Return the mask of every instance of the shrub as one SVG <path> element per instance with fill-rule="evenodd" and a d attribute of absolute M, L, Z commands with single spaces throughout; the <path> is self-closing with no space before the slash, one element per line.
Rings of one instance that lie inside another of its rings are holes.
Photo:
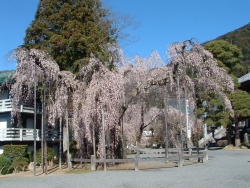
<path fill-rule="evenodd" d="M 77 152 L 77 142 L 75 140 L 71 140 L 70 143 L 69 150 L 69 154 L 70 152 L 71 156 L 75 156 Z"/>
<path fill-rule="evenodd" d="M 54 156 L 54 152 L 53 148 L 49 147 L 47 149 L 47 161 L 49 161 L 53 160 Z M 42 162 L 41 156 L 42 158 L 42 152 L 40 148 L 38 151 L 37 149 L 36 156 L 36 162 L 37 164 L 41 164 Z"/>
<path fill-rule="evenodd" d="M 24 157 L 17 157 L 19 158 L 15 158 L 12 163 L 12 166 L 16 169 L 17 167 L 17 170 L 22 171 L 24 166 L 27 166 L 29 163 L 29 159 Z"/>
<path fill-rule="evenodd" d="M 27 152 L 27 157 L 31 163 L 32 161 L 33 163 L 34 156 L 34 152 L 33 151 L 31 152 Z"/>
<path fill-rule="evenodd" d="M 21 157 L 25 157 L 27 154 L 27 145 L 3 145 L 3 150 L 5 151 L 2 153 L 6 156 L 8 156 L 12 158 L 14 161 L 14 158 Z"/>
<path fill-rule="evenodd" d="M 224 146 L 228 145 L 228 141 L 226 140 L 220 140 L 217 142 L 217 146 L 222 147 L 226 147 Z"/>
<path fill-rule="evenodd" d="M 67 161 L 67 151 L 65 151 L 64 153 L 63 151 L 61 158 L 61 162 L 63 163 Z M 57 155 L 57 158 L 53 159 L 53 161 L 55 164 L 59 164 L 59 152 Z"/>
<path fill-rule="evenodd" d="M 2 169 L 2 174 L 4 175 L 8 173 L 8 170 L 11 165 L 11 161 L 5 156 L 2 154 L 0 156 L 0 172 Z"/>

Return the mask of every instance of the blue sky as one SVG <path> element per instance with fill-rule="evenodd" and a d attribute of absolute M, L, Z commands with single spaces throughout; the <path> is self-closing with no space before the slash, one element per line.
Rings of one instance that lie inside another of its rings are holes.
<path fill-rule="evenodd" d="M 177 0 L 102 0 L 107 2 L 109 7 L 114 11 L 123 14 L 128 14 L 136 20 L 140 22 L 140 27 L 131 34 L 139 40 L 136 42 L 122 47 L 126 56 L 133 56 L 138 55 L 142 57 L 147 57 L 152 50 L 157 50 L 164 61 L 166 61 L 166 55 L 167 45 L 174 42 L 180 42 L 194 37 L 201 43 L 211 40 L 219 36 L 243 26 L 250 22 L 250 15 L 249 11 L 250 5 L 250 0 Z M 38 2 L 38 0 L 0 0 L 0 70 L 6 70 L 15 69 L 15 64 L 6 63 L 5 55 L 18 46 L 22 44 L 26 29 L 34 18 Z"/>

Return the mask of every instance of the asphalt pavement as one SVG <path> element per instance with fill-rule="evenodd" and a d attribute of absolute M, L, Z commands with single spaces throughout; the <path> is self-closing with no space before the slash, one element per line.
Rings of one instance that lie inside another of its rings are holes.
<path fill-rule="evenodd" d="M 207 163 L 201 163 L 180 167 L 166 168 L 150 170 L 144 170 L 134 171 L 130 170 L 124 171 L 98 171 L 82 174 L 65 174 L 45 175 L 34 177 L 24 177 L 20 176 L 2 177 L 0 179 L 0 188 L 68 188 L 72 187 L 77 188 L 142 188 L 161 188 L 165 187 L 174 188 L 214 188 L 212 187 L 221 188 L 233 188 L 238 187 L 245 188 L 250 187 L 250 150 L 220 150 L 215 149 L 208 152 L 209 159 Z"/>

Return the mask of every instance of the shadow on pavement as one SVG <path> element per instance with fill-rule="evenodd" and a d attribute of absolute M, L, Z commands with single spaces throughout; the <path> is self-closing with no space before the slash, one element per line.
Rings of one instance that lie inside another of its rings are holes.
<path fill-rule="evenodd" d="M 221 147 L 209 147 L 208 150 L 220 150 L 224 148 Z"/>

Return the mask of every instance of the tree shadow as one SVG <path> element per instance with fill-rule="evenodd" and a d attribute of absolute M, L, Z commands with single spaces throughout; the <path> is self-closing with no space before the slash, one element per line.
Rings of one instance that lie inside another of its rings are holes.
<path fill-rule="evenodd" d="M 208 148 L 208 150 L 220 150 L 224 148 L 222 147 L 211 147 L 213 148 Z"/>

